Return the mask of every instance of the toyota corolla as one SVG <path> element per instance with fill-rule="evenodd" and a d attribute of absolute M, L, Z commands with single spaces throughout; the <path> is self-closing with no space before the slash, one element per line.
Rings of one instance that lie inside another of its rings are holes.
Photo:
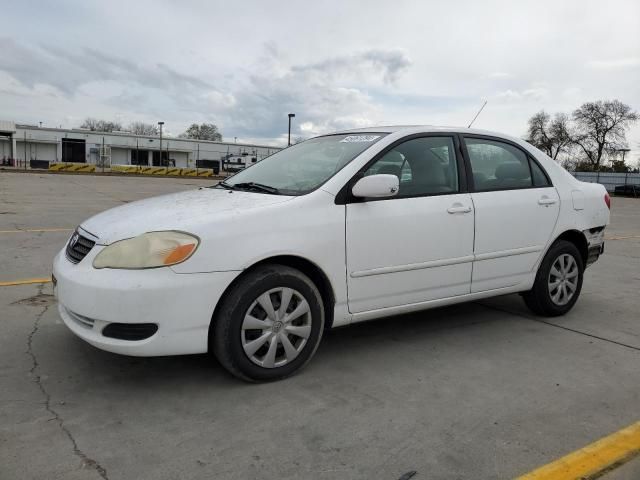
<path fill-rule="evenodd" d="M 292 374 L 312 359 L 325 329 L 376 318 L 518 292 L 535 315 L 553 316 L 567 313 L 579 299 L 584 271 L 604 250 L 604 230 L 609 221 L 609 196 L 601 185 L 580 182 L 540 151 L 520 139 L 478 130 L 425 127 L 379 127 L 320 136 L 285 149 L 214 186 L 138 201 L 103 212 L 82 223 L 53 262 L 60 316 L 71 331 L 98 348 L 121 354 L 151 356 L 213 352 L 221 364 L 235 376 L 251 381 L 273 380 Z"/>

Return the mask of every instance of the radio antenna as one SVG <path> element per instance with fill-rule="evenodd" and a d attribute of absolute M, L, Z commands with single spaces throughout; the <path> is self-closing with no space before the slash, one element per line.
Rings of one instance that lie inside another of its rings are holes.
<path fill-rule="evenodd" d="M 483 104 L 468 126 L 467 128 L 471 128 L 472 125 L 483 110 L 486 105 L 488 102 L 486 99 Z"/>

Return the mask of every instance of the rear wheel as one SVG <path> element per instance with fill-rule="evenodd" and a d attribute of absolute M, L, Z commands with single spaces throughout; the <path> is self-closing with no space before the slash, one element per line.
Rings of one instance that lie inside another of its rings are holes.
<path fill-rule="evenodd" d="M 300 271 L 282 265 L 264 265 L 246 274 L 224 298 L 214 320 L 211 342 L 215 355 L 223 366 L 235 376 L 248 381 L 266 381 L 284 378 L 302 368 L 312 357 L 320 342 L 324 325 L 324 312 L 321 295 L 311 280 Z"/>
<path fill-rule="evenodd" d="M 580 294 L 583 280 L 584 267 L 581 255 L 578 249 L 573 243 L 564 240 L 560 240 L 552 245 L 543 260 L 537 273 L 533 288 L 523 295 L 526 304 L 534 313 L 545 316 L 558 316 L 567 313 L 576 302 Z"/>

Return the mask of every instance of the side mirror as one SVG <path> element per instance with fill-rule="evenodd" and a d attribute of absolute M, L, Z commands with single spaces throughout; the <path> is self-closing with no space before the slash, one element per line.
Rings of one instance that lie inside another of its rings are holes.
<path fill-rule="evenodd" d="M 395 196 L 399 189 L 399 180 L 397 176 L 389 174 L 376 174 L 361 178 L 352 188 L 352 193 L 354 197 L 363 198 L 382 198 Z"/>

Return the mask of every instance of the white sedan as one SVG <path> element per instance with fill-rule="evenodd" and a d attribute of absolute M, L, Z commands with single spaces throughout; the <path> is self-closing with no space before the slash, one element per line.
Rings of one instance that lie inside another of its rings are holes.
<path fill-rule="evenodd" d="M 224 367 L 242 380 L 261 381 L 282 378 L 300 369 L 313 357 L 325 329 L 376 318 L 511 293 L 521 293 L 527 305 L 538 315 L 552 316 L 567 313 L 579 298 L 585 267 L 596 260 L 604 249 L 604 230 L 609 221 L 609 197 L 602 185 L 581 183 L 544 154 L 522 140 L 495 133 L 467 129 L 424 127 L 378 127 L 320 136 L 282 150 L 215 186 L 143 200 L 108 210 L 82 223 L 55 259 L 53 268 L 60 315 L 71 331 L 98 348 L 126 355 L 149 356 L 213 352 Z"/>

